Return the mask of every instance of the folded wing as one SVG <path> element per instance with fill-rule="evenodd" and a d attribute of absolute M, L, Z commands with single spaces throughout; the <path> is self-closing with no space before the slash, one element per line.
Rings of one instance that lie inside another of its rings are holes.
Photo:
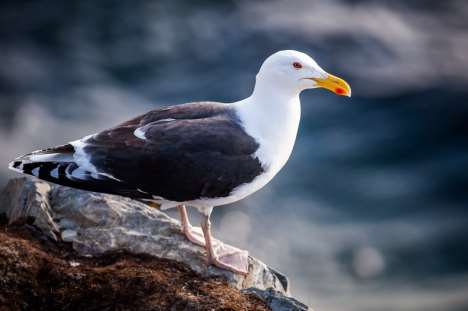
<path fill-rule="evenodd" d="M 108 130 L 84 138 L 66 145 L 40 151 L 24 156 L 11 163 L 11 168 L 56 183 L 87 190 L 117 194 L 143 199 L 158 197 L 173 201 L 183 202 L 203 198 L 214 198 L 227 196 L 239 185 L 250 182 L 264 170 L 254 155 L 259 144 L 245 132 L 237 120 L 235 113 L 226 105 L 208 102 L 181 105 L 153 111 Z"/>

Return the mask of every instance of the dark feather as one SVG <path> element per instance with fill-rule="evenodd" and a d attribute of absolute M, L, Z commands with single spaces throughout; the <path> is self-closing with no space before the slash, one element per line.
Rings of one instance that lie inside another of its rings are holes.
<path fill-rule="evenodd" d="M 100 174 L 96 176 L 89 172 L 80 172 L 85 177 L 74 180 L 67 175 L 62 167 L 60 179 L 53 178 L 50 173 L 55 167 L 67 165 L 68 170 L 78 169 L 76 162 L 39 163 L 23 165 L 29 175 L 38 164 L 41 168 L 37 177 L 64 185 L 92 191 L 112 193 L 137 198 L 148 198 L 153 195 L 176 201 L 188 201 L 206 197 L 211 198 L 228 196 L 238 186 L 251 181 L 264 171 L 259 160 L 253 156 L 258 147 L 258 143 L 244 131 L 232 107 L 223 104 L 210 102 L 202 102 L 174 106 L 162 109 L 157 109 L 97 134 L 86 140 L 85 152 Z M 67 145 L 42 151 L 49 153 L 70 153 L 73 146 Z M 135 137 L 134 130 L 141 127 L 145 132 L 145 140 Z"/>

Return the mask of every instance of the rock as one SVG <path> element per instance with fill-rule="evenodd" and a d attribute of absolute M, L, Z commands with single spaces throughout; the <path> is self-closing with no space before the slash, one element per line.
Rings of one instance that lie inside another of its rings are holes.
<path fill-rule="evenodd" d="M 77 237 L 77 232 L 73 230 L 69 229 L 66 229 L 62 231 L 61 234 L 62 241 L 67 242 L 73 242 Z"/>
<path fill-rule="evenodd" d="M 251 294 L 242 292 L 218 278 L 202 277 L 184 264 L 143 254 L 136 255 L 122 252 L 109 252 L 101 256 L 88 258 L 80 256 L 66 242 L 49 240 L 42 232 L 29 225 L 12 225 L 6 228 L 4 219 L 0 218 L 0 310 L 5 311 L 30 310 L 130 310 L 149 311 L 172 310 L 201 310 L 219 311 L 223 310 L 240 311 L 248 310 L 269 311 L 265 302 Z"/>
<path fill-rule="evenodd" d="M 57 240 L 57 234 L 59 231 L 56 223 L 52 218 L 51 208 L 48 195 L 51 189 L 50 184 L 43 182 L 34 182 L 26 181 L 26 178 L 11 179 L 8 184 L 2 192 L 0 199 L 0 214 L 5 214 L 11 223 L 20 219 L 25 220 L 28 218 L 32 218 L 34 220 L 34 224 L 38 227 L 47 235 L 56 240 Z"/>
<path fill-rule="evenodd" d="M 135 254 L 147 254 L 187 264 L 193 270 L 205 276 L 220 276 L 227 280 L 230 285 L 239 289 L 254 288 L 261 290 L 272 288 L 276 292 L 288 294 L 288 282 L 286 277 L 253 257 L 249 257 L 249 274 L 243 276 L 206 265 L 204 249 L 187 241 L 181 233 L 179 222 L 169 217 L 165 214 L 142 203 L 124 197 L 88 192 L 51 184 L 37 179 L 18 178 L 10 181 L 0 196 L 0 213 L 6 214 L 10 223 L 25 221 L 29 221 L 52 239 L 71 242 L 74 250 L 84 256 L 96 256 L 111 251 L 125 251 Z M 271 301 L 280 301 L 276 297 Z"/>
<path fill-rule="evenodd" d="M 241 291 L 245 293 L 249 293 L 253 294 L 261 299 L 270 307 L 272 311 L 305 311 L 309 310 L 308 306 L 291 297 L 286 296 L 282 293 L 271 288 L 263 290 L 256 288 L 248 288 Z"/>

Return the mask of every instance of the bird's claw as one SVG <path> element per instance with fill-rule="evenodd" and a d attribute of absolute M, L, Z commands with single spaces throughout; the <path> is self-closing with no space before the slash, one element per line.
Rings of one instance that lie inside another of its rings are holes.
<path fill-rule="evenodd" d="M 205 247 L 205 240 L 203 236 L 202 230 L 198 227 L 186 226 L 188 227 L 183 228 L 182 231 L 183 233 L 189 241 L 195 244 L 200 246 Z"/>
<path fill-rule="evenodd" d="M 248 252 L 243 250 L 236 250 L 238 251 L 229 250 L 229 252 L 224 253 L 221 255 L 208 256 L 208 263 L 219 268 L 227 270 L 237 274 L 246 275 L 248 274 Z"/>

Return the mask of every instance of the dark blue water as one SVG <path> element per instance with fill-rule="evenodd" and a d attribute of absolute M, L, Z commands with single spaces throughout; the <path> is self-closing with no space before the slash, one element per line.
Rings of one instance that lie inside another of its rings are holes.
<path fill-rule="evenodd" d="M 247 97 L 252 89 L 256 72 L 265 57 L 280 49 L 296 49 L 310 54 L 325 69 L 346 79 L 353 88 L 353 98 L 345 99 L 321 90 L 306 91 L 302 96 L 302 124 L 291 160 L 270 185 L 251 197 L 230 207 L 215 210 L 214 221 L 217 234 L 225 240 L 248 249 L 257 256 L 290 276 L 294 293 L 317 310 L 464 310 L 468 308 L 468 142 L 468 53 L 468 4 L 463 1 L 305 1 L 203 1 L 195 3 L 176 1 L 151 2 L 147 1 L 1 1 L 0 10 L 0 154 L 2 182 L 15 174 L 6 171 L 6 163 L 17 155 L 39 148 L 59 144 L 103 129 L 154 107 L 199 100 L 235 101 Z"/>

